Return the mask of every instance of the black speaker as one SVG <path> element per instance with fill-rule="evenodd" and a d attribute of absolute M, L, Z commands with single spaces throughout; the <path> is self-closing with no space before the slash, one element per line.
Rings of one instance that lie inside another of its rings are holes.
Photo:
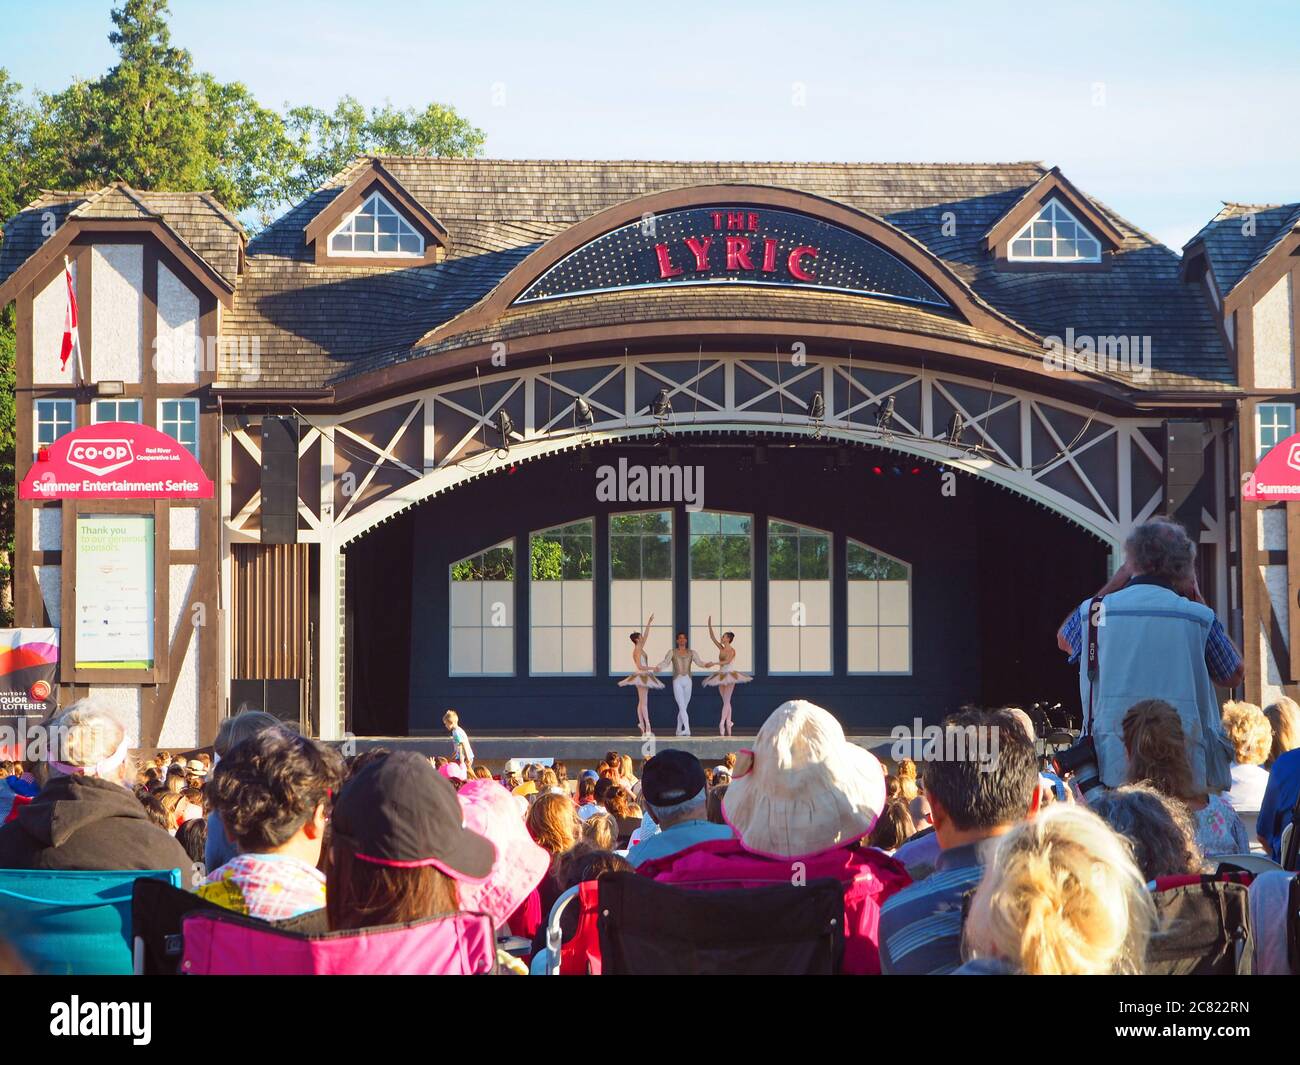
<path fill-rule="evenodd" d="M 289 544 L 297 541 L 298 462 L 299 428 L 297 416 L 265 416 L 261 425 L 261 542 L 265 544 Z"/>
<path fill-rule="evenodd" d="M 1204 457 L 1204 423 L 1198 420 L 1179 420 L 1164 421 L 1164 444 L 1163 513 L 1182 524 L 1194 541 L 1198 540 L 1202 526 L 1201 511 L 1209 497 Z"/>
<path fill-rule="evenodd" d="M 261 710 L 298 729 L 306 731 L 302 702 L 303 684 L 298 679 L 232 679 L 230 683 L 230 704 L 234 713 L 242 707 Z"/>

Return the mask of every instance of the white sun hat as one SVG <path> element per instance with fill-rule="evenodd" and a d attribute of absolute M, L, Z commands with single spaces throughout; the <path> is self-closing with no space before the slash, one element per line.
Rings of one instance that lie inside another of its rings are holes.
<path fill-rule="evenodd" d="M 769 856 L 789 858 L 811 855 L 852 842 L 870 832 L 885 804 L 885 775 L 879 761 L 867 750 L 849 742 L 833 714 L 805 700 L 790 700 L 776 709 L 760 728 L 753 750 L 741 750 L 723 804 L 723 814 L 747 850 Z"/>

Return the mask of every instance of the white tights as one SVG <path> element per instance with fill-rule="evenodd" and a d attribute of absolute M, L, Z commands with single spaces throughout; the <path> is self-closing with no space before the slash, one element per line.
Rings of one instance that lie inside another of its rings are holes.
<path fill-rule="evenodd" d="M 688 708 L 692 693 L 692 678 L 688 675 L 681 675 L 674 678 L 672 682 L 673 694 L 678 706 L 678 712 L 676 734 L 680 736 L 690 736 L 690 730 Z"/>

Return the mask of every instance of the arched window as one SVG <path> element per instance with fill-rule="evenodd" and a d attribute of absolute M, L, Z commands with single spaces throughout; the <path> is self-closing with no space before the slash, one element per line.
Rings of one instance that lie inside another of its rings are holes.
<path fill-rule="evenodd" d="M 425 253 L 424 237 L 402 217 L 383 196 L 376 191 L 331 234 L 329 243 L 330 255 L 366 257 L 419 257 Z"/>
<path fill-rule="evenodd" d="M 533 533 L 530 538 L 530 672 L 534 675 L 590 675 L 594 672 L 593 589 L 594 521 L 587 519 Z"/>
<path fill-rule="evenodd" d="M 847 590 L 848 672 L 861 674 L 890 673 L 909 673 L 911 669 L 911 648 L 910 568 L 904 563 L 851 539 L 846 545 Z"/>
<path fill-rule="evenodd" d="M 743 672 L 753 669 L 753 518 L 748 515 L 702 511 L 689 513 L 690 537 L 690 639 L 692 647 L 707 661 L 716 661 L 716 650 L 709 640 L 707 622 L 712 616 L 715 633 L 720 637 L 724 631 L 734 631 L 736 652 L 735 667 Z"/>
<path fill-rule="evenodd" d="M 449 676 L 514 675 L 514 598 L 515 550 L 513 541 L 504 541 L 498 545 L 450 565 L 449 623 L 450 643 Z"/>
<path fill-rule="evenodd" d="M 630 632 L 641 630 L 648 615 L 656 615 L 656 633 L 647 652 L 652 667 L 671 645 L 672 636 L 663 634 L 673 626 L 673 516 L 671 510 L 613 514 L 609 519 L 610 563 L 610 673 L 629 673 L 631 664 Z"/>
<path fill-rule="evenodd" d="M 831 596 L 831 536 L 826 532 L 773 519 L 768 522 L 769 634 L 769 674 L 832 673 Z"/>

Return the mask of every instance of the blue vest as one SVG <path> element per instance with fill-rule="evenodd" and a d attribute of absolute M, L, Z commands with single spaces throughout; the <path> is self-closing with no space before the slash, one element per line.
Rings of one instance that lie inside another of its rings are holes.
<path fill-rule="evenodd" d="M 1127 782 L 1127 757 L 1122 738 L 1122 721 L 1127 710 L 1141 700 L 1159 698 L 1175 707 L 1182 721 L 1195 788 L 1216 792 L 1229 789 L 1233 750 L 1222 730 L 1219 701 L 1205 661 L 1206 644 L 1215 615 L 1211 608 L 1187 599 L 1159 584 L 1131 584 L 1104 597 L 1098 634 L 1099 660 L 1098 678 L 1092 694 L 1092 734 L 1094 738 L 1102 783 L 1113 788 Z M 1081 702 L 1084 720 L 1088 720 L 1090 683 L 1087 671 L 1088 616 L 1091 600 L 1086 600 L 1079 608 L 1083 639 L 1079 663 Z"/>

